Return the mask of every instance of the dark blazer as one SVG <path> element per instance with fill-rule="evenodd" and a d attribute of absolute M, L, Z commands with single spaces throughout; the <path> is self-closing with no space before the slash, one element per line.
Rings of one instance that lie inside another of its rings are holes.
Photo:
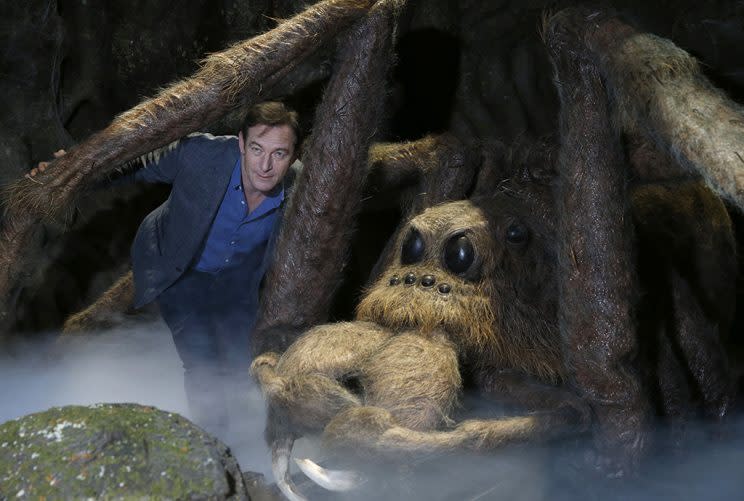
<path fill-rule="evenodd" d="M 199 255 L 213 220 L 222 201 L 239 154 L 238 138 L 234 136 L 214 136 L 207 134 L 193 134 L 149 157 L 145 166 L 134 175 L 136 181 L 172 183 L 169 198 L 145 218 L 138 230 L 131 249 L 135 291 L 134 307 L 140 307 L 152 301 L 194 264 Z M 294 169 L 290 169 L 285 179 L 285 201 L 294 175 Z M 269 259 L 263 259 L 261 277 Z M 274 235 L 278 230 L 278 223 L 273 230 Z M 283 211 L 284 203 L 279 210 Z"/>

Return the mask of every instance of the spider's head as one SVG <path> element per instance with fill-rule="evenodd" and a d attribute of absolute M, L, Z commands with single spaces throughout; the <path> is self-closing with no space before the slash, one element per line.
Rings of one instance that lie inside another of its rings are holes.
<path fill-rule="evenodd" d="M 412 219 L 398 235 L 395 254 L 386 270 L 367 292 L 357 309 L 357 318 L 375 322 L 395 330 L 414 329 L 427 335 L 443 332 L 457 345 L 466 360 L 522 368 L 547 379 L 556 379 L 560 356 L 553 352 L 560 344 L 548 342 L 549 325 L 555 318 L 544 319 L 546 308 L 553 313 L 556 308 L 543 302 L 555 297 L 552 273 L 554 259 L 545 250 L 543 242 L 551 240 L 532 199 L 501 193 L 493 197 L 447 203 L 430 208 Z M 552 347 L 548 357 L 529 355 L 537 350 L 544 354 L 549 343 Z"/>

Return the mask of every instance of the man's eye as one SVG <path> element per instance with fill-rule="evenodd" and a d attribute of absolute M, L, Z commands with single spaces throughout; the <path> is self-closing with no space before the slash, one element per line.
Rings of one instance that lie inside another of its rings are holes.
<path fill-rule="evenodd" d="M 263 150 L 259 147 L 255 146 L 251 146 L 250 149 L 254 154 L 260 154 L 262 151 Z"/>
<path fill-rule="evenodd" d="M 280 159 L 285 157 L 286 153 L 282 151 L 275 151 L 274 154 L 275 157 Z"/>

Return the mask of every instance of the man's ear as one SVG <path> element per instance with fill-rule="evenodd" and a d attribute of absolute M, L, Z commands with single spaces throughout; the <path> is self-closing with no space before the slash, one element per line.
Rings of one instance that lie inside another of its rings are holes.
<path fill-rule="evenodd" d="M 238 135 L 240 152 L 243 156 L 245 153 L 245 146 L 243 133 L 241 130 Z"/>

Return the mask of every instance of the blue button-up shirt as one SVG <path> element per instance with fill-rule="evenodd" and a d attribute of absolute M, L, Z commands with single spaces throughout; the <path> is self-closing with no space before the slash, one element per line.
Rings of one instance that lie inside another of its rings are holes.
<path fill-rule="evenodd" d="M 271 193 L 249 214 L 241 179 L 241 159 L 237 160 L 228 187 L 211 227 L 200 256 L 195 267 L 197 271 L 215 272 L 249 261 L 260 265 L 263 253 L 278 215 L 278 208 L 284 198 L 284 190 L 281 184 Z"/>

